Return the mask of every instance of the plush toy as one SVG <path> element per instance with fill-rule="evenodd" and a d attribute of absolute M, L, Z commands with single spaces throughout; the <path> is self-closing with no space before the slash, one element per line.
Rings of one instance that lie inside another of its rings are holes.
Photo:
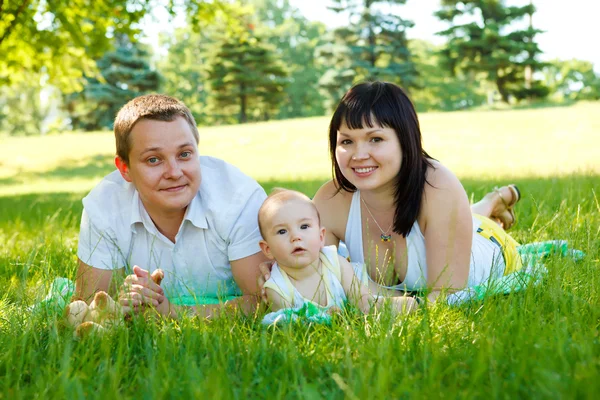
<path fill-rule="evenodd" d="M 74 337 L 79 338 L 84 337 L 92 332 L 101 333 L 114 326 L 123 322 L 123 316 L 120 305 L 116 302 L 104 291 L 96 292 L 93 300 L 89 305 L 81 299 L 76 299 L 66 306 L 65 311 L 65 316 L 67 324 L 74 329 Z M 152 280 L 159 285 L 164 277 L 163 270 L 157 269 L 151 275 Z"/>

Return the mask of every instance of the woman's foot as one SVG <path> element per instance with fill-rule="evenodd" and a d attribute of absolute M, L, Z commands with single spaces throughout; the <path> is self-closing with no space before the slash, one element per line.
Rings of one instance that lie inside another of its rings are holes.
<path fill-rule="evenodd" d="M 521 198 L 521 193 L 517 186 L 512 184 L 498 188 L 496 188 L 485 197 L 494 196 L 491 200 L 495 202 L 491 213 L 490 218 L 498 222 L 498 223 L 503 229 L 508 230 L 516 223 L 516 217 L 514 211 L 514 207 Z"/>

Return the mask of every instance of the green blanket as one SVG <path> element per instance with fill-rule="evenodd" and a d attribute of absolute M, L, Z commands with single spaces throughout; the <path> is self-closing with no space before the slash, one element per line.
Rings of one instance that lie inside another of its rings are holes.
<path fill-rule="evenodd" d="M 458 305 L 470 301 L 481 300 L 490 295 L 514 293 L 522 290 L 530 286 L 539 284 L 548 272 L 543 262 L 548 256 L 555 255 L 571 258 L 577 262 L 584 257 L 584 253 L 578 250 L 570 249 L 566 241 L 562 240 L 556 240 L 526 244 L 518 247 L 518 251 L 523 261 L 523 268 L 499 279 L 491 280 L 483 284 L 465 289 L 447 296 L 448 305 Z M 40 302 L 30 307 L 29 311 L 46 310 L 61 313 L 69 302 L 75 290 L 75 283 L 67 278 L 57 277 L 51 284 L 47 296 Z M 267 314 L 262 321 L 267 324 L 301 320 L 320 323 L 329 321 L 330 317 L 324 308 L 320 308 L 311 304 L 297 309 L 289 309 Z M 219 298 L 211 297 L 199 297 L 188 295 L 176 297 L 170 297 L 169 300 L 174 304 L 187 306 L 223 303 L 228 300 L 235 299 L 237 296 L 228 296 Z"/>

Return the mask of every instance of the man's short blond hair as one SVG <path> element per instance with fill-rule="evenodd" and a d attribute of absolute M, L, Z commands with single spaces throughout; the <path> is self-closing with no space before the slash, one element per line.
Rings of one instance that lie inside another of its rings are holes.
<path fill-rule="evenodd" d="M 190 111 L 184 103 L 172 97 L 158 94 L 151 94 L 137 97 L 125 104 L 120 110 L 115 118 L 114 129 L 117 155 L 128 164 L 131 147 L 130 134 L 137 122 L 144 119 L 170 122 L 174 120 L 178 117 L 182 117 L 186 120 L 190 127 L 197 144 L 199 141 L 199 136 L 196 123 Z"/>
<path fill-rule="evenodd" d="M 320 215 L 317 208 L 309 197 L 302 193 L 294 190 L 281 188 L 274 188 L 265 200 L 259 210 L 258 215 L 258 219 L 259 229 L 262 237 L 265 237 L 264 227 L 266 215 L 271 207 L 282 204 L 293 199 L 304 201 L 311 205 L 314 209 L 316 213 L 319 224 L 320 224 Z"/>

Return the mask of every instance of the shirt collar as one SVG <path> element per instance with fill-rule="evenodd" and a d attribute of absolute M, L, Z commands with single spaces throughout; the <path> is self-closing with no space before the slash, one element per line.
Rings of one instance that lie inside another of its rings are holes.
<path fill-rule="evenodd" d="M 208 229 L 208 224 L 204 205 L 200 196 L 200 193 L 198 192 L 191 202 L 187 209 L 184 217 L 184 221 L 187 220 L 191 223 L 198 228 L 204 229 Z"/>
<path fill-rule="evenodd" d="M 141 213 L 141 209 L 143 206 L 139 197 L 139 193 L 135 189 L 132 198 L 131 206 L 130 225 L 133 230 L 136 223 L 143 223 L 142 215 Z"/>
<path fill-rule="evenodd" d="M 204 206 L 199 193 L 192 199 L 192 200 L 186 211 L 184 219 L 188 221 L 198 228 L 204 229 L 208 229 L 208 224 Z M 135 230 L 135 223 L 144 223 L 143 214 L 147 214 L 139 197 L 138 191 L 134 189 L 134 194 L 132 198 L 130 224 L 132 230 Z"/>

